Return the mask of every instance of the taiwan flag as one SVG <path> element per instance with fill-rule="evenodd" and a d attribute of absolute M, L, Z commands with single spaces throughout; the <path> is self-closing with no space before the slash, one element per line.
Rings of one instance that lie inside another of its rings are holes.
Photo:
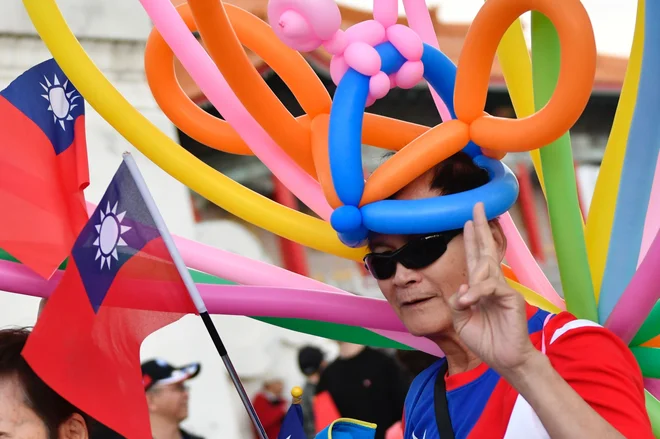
<path fill-rule="evenodd" d="M 306 439 L 307 437 L 304 430 L 303 423 L 303 414 L 302 409 L 299 403 L 293 403 L 290 407 L 282 423 L 277 439 Z"/>
<path fill-rule="evenodd" d="M 140 364 L 140 345 L 148 335 L 190 313 L 197 312 L 181 277 L 127 166 L 124 161 L 118 170 L 98 206 L 76 240 L 63 277 L 47 304 L 26 344 L 23 355 L 34 371 L 54 390 L 78 408 L 123 436 L 131 439 L 152 438 Z"/>
<path fill-rule="evenodd" d="M 87 220 L 83 190 L 89 184 L 83 99 L 53 59 L 34 66 L 22 74 L 0 93 L 0 247 L 45 278 L 49 278 L 69 253 L 78 234 Z"/>

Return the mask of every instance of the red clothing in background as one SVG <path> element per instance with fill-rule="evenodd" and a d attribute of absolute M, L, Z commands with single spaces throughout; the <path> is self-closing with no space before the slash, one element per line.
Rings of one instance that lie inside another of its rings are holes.
<path fill-rule="evenodd" d="M 284 418 L 287 410 L 287 404 L 285 400 L 281 399 L 274 399 L 261 391 L 255 397 L 253 401 L 253 405 L 257 415 L 261 422 L 269 439 L 277 439 Z M 259 436 L 255 433 L 255 438 L 259 439 Z"/>

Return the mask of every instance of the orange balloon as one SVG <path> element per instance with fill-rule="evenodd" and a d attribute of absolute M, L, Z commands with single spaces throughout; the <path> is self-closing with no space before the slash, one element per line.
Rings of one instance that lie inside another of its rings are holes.
<path fill-rule="evenodd" d="M 228 123 L 210 114 L 203 110 L 189 98 L 181 87 L 175 75 L 174 66 L 174 54 L 164 40 L 159 32 L 154 28 L 148 38 L 145 50 L 145 72 L 150 89 L 159 107 L 178 128 L 192 138 L 201 143 L 210 147 L 233 154 L 248 155 L 253 154 L 237 133 Z M 179 7 L 178 10 L 187 26 L 192 32 L 195 28 L 193 18 L 188 8 Z"/>
<path fill-rule="evenodd" d="M 483 148 L 511 152 L 521 152 L 540 148 L 554 141 L 570 129 L 580 116 L 589 99 L 595 76 L 596 66 L 596 51 L 595 40 L 590 20 L 579 0 L 489 0 L 482 7 L 468 31 L 458 63 L 455 90 L 455 111 L 458 119 L 470 124 L 470 139 Z M 546 106 L 531 116 L 519 120 L 482 115 L 487 95 L 491 68 L 499 42 L 509 27 L 522 14 L 531 10 L 537 11 L 548 17 L 557 29 L 561 45 L 561 66 L 557 85 L 554 94 Z"/>
<path fill-rule="evenodd" d="M 391 196 L 438 163 L 456 153 L 466 146 L 469 140 L 469 126 L 459 120 L 450 120 L 434 127 L 413 141 L 374 171 L 366 183 L 364 193 L 360 205 L 368 204 Z"/>
<path fill-rule="evenodd" d="M 188 2 L 200 33 L 210 55 L 238 98 L 249 112 L 279 146 L 285 150 L 304 170 L 313 175 L 314 167 L 310 149 L 310 133 L 299 124 L 264 81 L 247 56 L 232 27 L 223 2 L 216 0 L 189 0 Z"/>
<path fill-rule="evenodd" d="M 643 344 L 640 346 L 647 347 L 656 348 L 660 348 L 660 335 L 659 335 Z"/>
<path fill-rule="evenodd" d="M 326 199 L 332 208 L 340 207 L 342 204 L 337 195 L 333 184 L 329 161 L 328 141 L 329 123 L 329 115 L 319 115 L 312 122 L 312 151 L 318 180 L 324 192 Z"/>
<path fill-rule="evenodd" d="M 364 113 L 363 124 L 362 143 L 368 145 L 390 150 L 398 151 L 429 130 L 429 127 L 408 122 L 370 113 Z"/>

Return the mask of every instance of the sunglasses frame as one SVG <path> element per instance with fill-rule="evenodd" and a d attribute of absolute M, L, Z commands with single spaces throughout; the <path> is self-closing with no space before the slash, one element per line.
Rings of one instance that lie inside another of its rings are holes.
<path fill-rule="evenodd" d="M 413 238 L 398 249 L 391 252 L 382 252 L 380 253 L 370 252 L 363 258 L 363 262 L 367 271 L 377 280 L 385 280 L 389 279 L 396 274 L 396 265 L 401 264 L 405 267 L 406 266 L 397 256 L 403 252 L 410 245 L 414 243 L 424 243 L 429 240 L 433 240 L 443 238 L 445 249 L 440 255 L 428 264 L 414 269 L 420 269 L 432 264 L 443 256 L 447 249 L 448 244 L 457 236 L 461 234 L 464 231 L 461 229 L 457 229 Z M 374 272 L 370 268 L 370 264 L 367 262 L 368 258 L 375 256 L 382 258 L 394 259 L 395 263 L 395 270 L 390 276 L 382 279 L 376 276 Z"/>

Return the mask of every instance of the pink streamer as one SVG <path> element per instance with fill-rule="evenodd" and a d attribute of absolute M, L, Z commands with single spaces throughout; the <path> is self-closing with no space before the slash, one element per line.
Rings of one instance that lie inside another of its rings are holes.
<path fill-rule="evenodd" d="M 644 378 L 644 384 L 647 391 L 653 395 L 656 399 L 660 400 L 660 381 L 659 379 L 649 378 Z"/>
<path fill-rule="evenodd" d="M 503 229 L 507 239 L 506 259 L 522 285 L 526 286 L 539 294 L 561 309 L 566 310 L 565 301 L 558 295 L 530 252 L 523 239 L 516 227 L 509 213 L 506 213 L 500 217 L 500 223 Z"/>
<path fill-rule="evenodd" d="M 604 325 L 620 337 L 626 344 L 630 343 L 640 328 L 655 304 L 660 298 L 660 271 L 657 266 L 660 262 L 660 233 L 657 233 L 644 259 Z"/>
<path fill-rule="evenodd" d="M 254 153 L 271 171 L 283 183 L 305 204 L 325 220 L 329 221 L 332 210 L 325 198 L 319 184 L 290 158 L 270 137 L 244 107 L 215 65 L 210 57 L 188 29 L 170 0 L 140 0 L 145 10 L 169 46 L 204 94 L 248 145 Z"/>
<path fill-rule="evenodd" d="M 642 262 L 648 251 L 655 236 L 660 228 L 660 171 L 660 156 L 656 165 L 656 170 L 652 187 L 649 204 L 646 217 L 643 235 L 638 262 L 638 267 Z"/>
<path fill-rule="evenodd" d="M 263 317 L 295 318 L 366 327 L 371 330 L 381 332 L 384 336 L 401 342 L 410 341 L 410 336 L 387 302 L 381 299 L 370 298 L 329 292 L 278 287 L 267 287 L 197 284 L 200 293 L 210 313 L 215 314 Z M 59 269 L 51 279 L 45 280 L 20 263 L 0 260 L 0 290 L 37 297 L 50 297 L 64 273 Z M 415 347 L 435 355 L 441 354 L 436 345 L 427 339 L 416 337 Z"/>
<path fill-rule="evenodd" d="M 408 21 L 409 27 L 415 31 L 419 35 L 423 42 L 439 50 L 439 45 L 430 14 L 425 2 L 425 0 L 403 0 L 404 7 Z M 431 93 L 442 120 L 445 121 L 451 120 L 452 118 L 447 106 L 434 89 L 430 87 Z"/>

